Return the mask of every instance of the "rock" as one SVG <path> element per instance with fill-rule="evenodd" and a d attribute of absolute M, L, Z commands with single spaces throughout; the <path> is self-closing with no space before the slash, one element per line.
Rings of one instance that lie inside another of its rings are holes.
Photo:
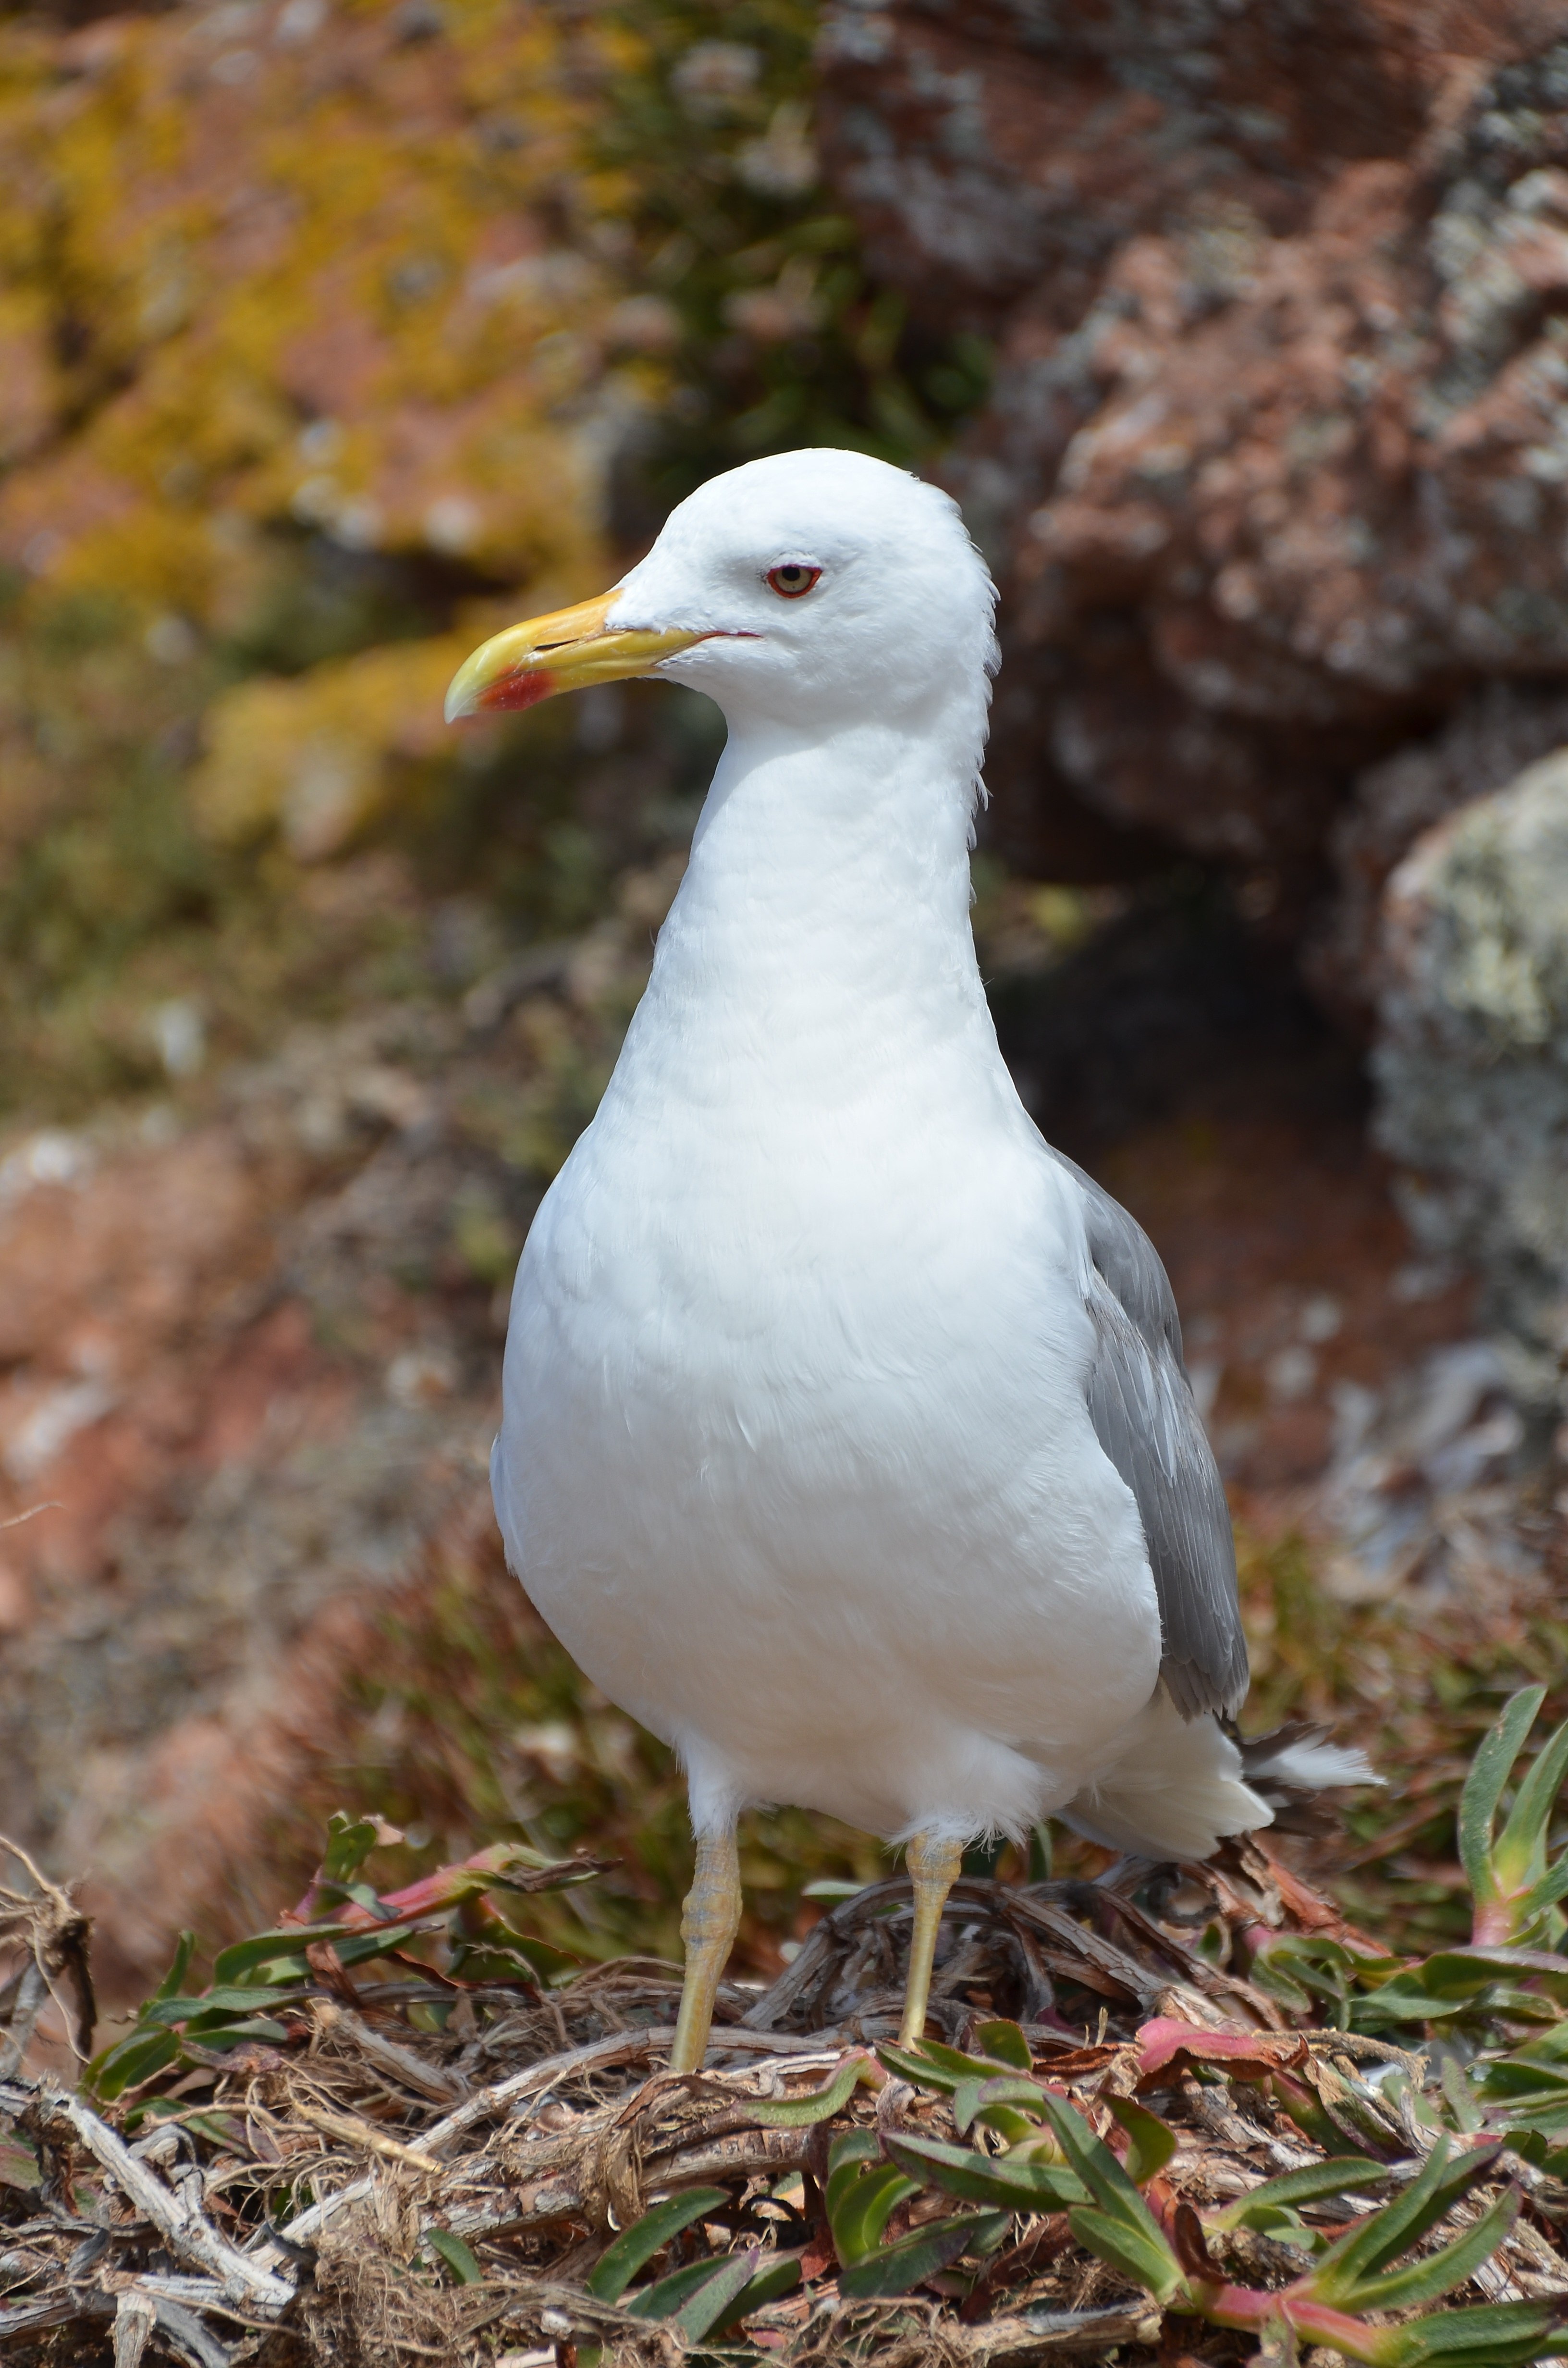
<path fill-rule="evenodd" d="M 1304 6 L 1033 10 L 906 2 L 833 10 L 824 38 L 824 157 L 880 268 L 929 320 L 965 318 L 997 340 L 994 394 L 953 464 L 953 479 L 1003 572 L 1008 638 L 992 766 L 1001 840 L 1033 864 L 1074 874 L 1143 860 L 1131 832 L 1248 876 L 1256 906 L 1299 927 L 1324 879 L 1334 822 L 1357 776 L 1437 733 L 1489 682 L 1568 679 L 1568 615 L 1558 560 L 1568 518 L 1562 291 L 1568 287 L 1568 16 L 1560 0 L 1494 8 L 1316 0 Z"/>
<path fill-rule="evenodd" d="M 1404 1214 L 1418 1240 L 1435 1257 L 1474 1262 L 1488 1282 L 1494 1311 L 1519 1340 L 1515 1393 L 1544 1411 L 1558 1400 L 1568 1346 L 1568 748 L 1530 767 L 1506 789 L 1471 803 L 1423 835 L 1392 878 L 1385 900 L 1379 1039 L 1372 1060 L 1381 1101 L 1375 1126 L 1380 1142 L 1407 1171 L 1401 1192 Z"/>
<path fill-rule="evenodd" d="M 1463 702 L 1446 727 L 1432 739 L 1412 745 L 1359 775 L 1350 802 L 1335 825 L 1331 844 L 1338 877 L 1338 894 L 1303 952 L 1307 976 L 1324 1002 L 1358 1029 L 1369 1027 L 1383 979 L 1381 951 L 1382 897 L 1391 874 L 1421 833 L 1467 803 L 1506 786 L 1526 766 L 1568 742 L 1568 690 L 1492 682 Z"/>

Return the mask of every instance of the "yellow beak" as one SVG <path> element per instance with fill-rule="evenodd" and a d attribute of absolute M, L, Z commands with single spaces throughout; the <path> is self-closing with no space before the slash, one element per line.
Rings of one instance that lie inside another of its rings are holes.
<path fill-rule="evenodd" d="M 605 617 L 620 595 L 613 593 L 509 627 L 482 644 L 463 664 L 448 691 L 444 713 L 449 723 L 476 714 L 525 709 L 558 692 L 648 674 L 662 661 L 708 636 L 685 629 L 608 631 Z"/>

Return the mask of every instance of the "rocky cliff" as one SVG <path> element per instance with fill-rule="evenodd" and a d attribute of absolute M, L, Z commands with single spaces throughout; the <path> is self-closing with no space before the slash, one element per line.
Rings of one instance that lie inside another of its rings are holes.
<path fill-rule="evenodd" d="M 1526 712 L 1568 668 L 1568 605 L 1562 587 L 1568 345 L 1568 9 L 1551 0 L 1493 7 L 1323 0 L 1309 7 L 956 6 L 837 6 L 823 37 L 830 167 L 881 269 L 918 306 L 966 316 L 996 336 L 1000 360 L 991 404 L 964 443 L 954 472 L 1006 575 L 1010 641 L 993 771 L 1008 836 L 1048 870 L 1144 860 L 1140 834 L 1235 869 L 1258 912 L 1278 905 L 1299 922 L 1328 864 L 1334 820 L 1368 768 L 1439 733 L 1486 682 L 1506 680 Z"/>
<path fill-rule="evenodd" d="M 1089 880 L 1130 875 L 1187 855 L 1230 876 L 1247 920 L 1295 944 L 1309 981 L 1344 1023 L 1381 1033 L 1381 1139 L 1415 1173 L 1409 1198 L 1437 1246 L 1483 1262 L 1498 1308 L 1540 1340 L 1566 1276 L 1550 1209 L 1565 1199 L 1556 1039 L 1493 1014 L 1483 1046 L 1471 991 L 1484 944 L 1568 928 L 1521 850 L 1524 810 L 1544 845 L 1568 797 L 1562 769 L 1534 773 L 1487 817 L 1440 827 L 1568 739 L 1568 10 L 1560 0 L 1459 0 L 1102 6 L 841 0 L 822 35 L 825 154 L 880 271 L 927 315 L 970 322 L 997 341 L 992 399 L 960 443 L 950 472 L 1003 580 L 1006 648 L 991 768 L 997 840 L 1036 871 Z M 1474 869 L 1497 841 L 1492 919 L 1471 916 Z"/>

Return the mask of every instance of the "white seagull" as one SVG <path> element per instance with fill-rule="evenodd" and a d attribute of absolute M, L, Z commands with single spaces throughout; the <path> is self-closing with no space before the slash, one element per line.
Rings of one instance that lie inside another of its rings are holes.
<path fill-rule="evenodd" d="M 1100 1843 L 1156 1861 L 1202 1859 L 1227 1835 L 1271 1822 L 1260 1778 L 1309 1786 L 1369 1777 L 1360 1754 L 1282 1740 L 1247 1759 L 1229 1726 L 1249 1680 L 1226 1500 L 1187 1381 L 1169 1281 L 1139 1225 L 1037 1132 L 1002 1061 L 971 940 L 969 859 L 995 654 L 993 586 L 953 501 L 916 478 L 858 453 L 816 449 L 758 461 L 710 481 L 676 509 L 649 554 L 605 597 L 501 632 L 468 659 L 449 694 L 449 720 L 631 675 L 657 674 L 707 692 L 730 727 L 683 879 L 608 1089 L 535 1217 L 516 1277 L 492 1486 L 511 1568 L 591 1679 L 680 1755 L 698 1846 L 674 2068 L 699 2067 L 741 1908 L 735 1821 L 748 1804 L 796 1803 L 907 1844 L 915 1903 L 903 2035 L 924 2031 L 937 1927 L 965 1843 L 1056 1816 Z"/>

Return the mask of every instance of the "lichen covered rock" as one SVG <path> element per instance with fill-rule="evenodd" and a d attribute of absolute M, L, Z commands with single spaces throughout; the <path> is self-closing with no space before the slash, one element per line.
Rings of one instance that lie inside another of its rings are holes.
<path fill-rule="evenodd" d="M 385 0 L 191 0 L 170 9 L 41 13 L 0 23 L 0 1101 L 73 1113 L 103 1091 L 147 1087 L 155 1011 L 173 996 L 200 997 L 218 1053 L 264 1042 L 312 935 L 292 860 L 348 854 L 411 802 L 472 820 L 474 754 L 441 730 L 440 693 L 484 600 L 576 598 L 604 583 L 609 459 L 627 422 L 665 386 L 665 363 L 618 320 L 631 287 L 611 222 L 626 188 L 589 153 L 621 54 L 608 22 L 497 0 L 444 9 Z"/>
<path fill-rule="evenodd" d="M 1389 884 L 1382 957 L 1386 971 L 1374 1067 L 1381 1097 L 1378 1131 L 1384 1146 L 1406 1167 L 1404 1211 L 1418 1237 L 1437 1255 L 1478 1263 L 1492 1283 L 1495 1308 L 1536 1350 L 1532 1395 L 1550 1404 L 1568 1346 L 1568 748 L 1527 769 L 1507 790 L 1474 802 L 1422 837 Z"/>
<path fill-rule="evenodd" d="M 1359 1033 L 1369 1027 L 1385 977 L 1382 951 L 1382 899 L 1391 875 L 1419 837 L 1461 806 L 1507 786 L 1524 768 L 1568 742 L 1568 688 L 1493 681 L 1465 699 L 1439 734 L 1407 746 L 1361 773 L 1333 829 L 1331 847 L 1337 875 L 1337 891 L 1303 951 L 1308 977 L 1323 1001 Z"/>
<path fill-rule="evenodd" d="M 333 530 L 350 546 L 469 557 L 506 580 L 576 554 L 599 528 L 599 473 L 584 461 L 585 398 L 601 398 L 607 315 L 622 290 L 593 248 L 594 189 L 583 186 L 571 226 L 562 221 L 562 178 L 576 169 L 585 114 L 582 44 L 543 8 L 478 5 L 426 24 L 394 6 L 331 10 L 316 0 L 275 10 L 198 6 L 108 19 L 67 38 L 7 36 L 0 112 L 0 169 L 11 196 L 0 277 L 7 459 L 31 458 L 0 480 L 0 558 L 45 582 L 113 584 L 132 598 L 208 621 L 247 526 L 282 521 Z"/>

